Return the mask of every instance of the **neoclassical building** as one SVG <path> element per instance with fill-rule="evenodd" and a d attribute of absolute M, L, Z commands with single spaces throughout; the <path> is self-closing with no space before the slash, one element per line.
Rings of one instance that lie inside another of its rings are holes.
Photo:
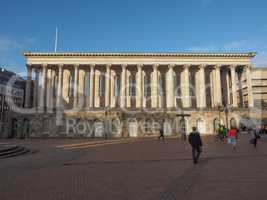
<path fill-rule="evenodd" d="M 28 75 L 25 99 L 26 107 L 33 111 L 26 116 L 30 123 L 29 135 L 33 137 L 42 135 L 49 136 L 74 136 L 73 126 L 81 126 L 82 132 L 87 132 L 79 122 L 86 121 L 90 124 L 97 124 L 104 127 L 101 132 L 94 127 L 92 136 L 103 136 L 108 133 L 110 137 L 136 137 L 154 136 L 157 132 L 156 124 L 163 127 L 167 135 L 179 135 L 181 128 L 191 132 L 191 126 L 196 126 L 204 134 L 212 134 L 219 122 L 227 126 L 234 125 L 238 126 L 243 118 L 254 117 L 259 113 L 254 106 L 252 87 L 252 59 L 256 54 L 252 52 L 246 53 L 69 53 L 36 53 L 28 52 L 23 54 L 27 60 L 27 69 Z M 111 131 L 106 131 L 106 121 L 111 121 Z M 35 87 L 30 87 L 33 79 Z M 71 128 L 67 127 L 70 123 L 71 118 Z"/>

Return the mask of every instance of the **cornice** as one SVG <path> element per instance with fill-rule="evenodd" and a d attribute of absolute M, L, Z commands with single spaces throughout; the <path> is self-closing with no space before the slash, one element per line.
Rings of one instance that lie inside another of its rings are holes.
<path fill-rule="evenodd" d="M 115 53 L 117 52 L 111 53 L 107 53 L 79 52 L 59 52 L 55 53 L 49 52 L 25 52 L 24 55 L 26 57 L 104 57 L 134 57 L 216 57 L 237 58 L 252 58 L 256 56 L 256 52 L 240 53 L 177 53 L 173 52 L 167 53 Z"/>

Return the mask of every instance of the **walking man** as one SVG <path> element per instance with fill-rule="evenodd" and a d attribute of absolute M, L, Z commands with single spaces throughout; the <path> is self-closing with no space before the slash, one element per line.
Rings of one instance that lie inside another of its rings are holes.
<path fill-rule="evenodd" d="M 202 141 L 200 135 L 200 133 L 198 132 L 196 127 L 193 127 L 193 132 L 190 133 L 188 138 L 189 142 L 192 147 L 192 152 L 193 160 L 194 164 L 197 164 L 202 150 Z"/>
<path fill-rule="evenodd" d="M 250 135 L 251 138 L 250 141 L 254 146 L 256 149 L 257 146 L 257 142 L 259 138 L 260 140 L 260 137 L 259 132 L 257 128 L 252 128 L 254 129 L 250 128 L 249 127 L 248 131 Z"/>
<path fill-rule="evenodd" d="M 164 140 L 165 139 L 164 136 L 163 124 L 160 128 L 159 133 L 160 131 L 160 136 L 157 138 L 160 139 L 162 138 Z"/>

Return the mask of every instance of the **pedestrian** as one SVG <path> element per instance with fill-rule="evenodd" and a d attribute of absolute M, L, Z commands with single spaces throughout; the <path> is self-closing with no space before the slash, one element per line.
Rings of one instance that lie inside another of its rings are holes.
<path fill-rule="evenodd" d="M 237 129 L 235 127 L 231 127 L 231 128 L 228 132 L 228 144 L 231 144 L 234 151 L 235 149 L 236 151 L 237 137 L 238 137 L 237 134 Z"/>
<path fill-rule="evenodd" d="M 192 148 L 192 152 L 193 160 L 194 164 L 197 164 L 198 162 L 198 160 L 202 151 L 202 141 L 200 135 L 200 133 L 198 132 L 196 127 L 192 127 L 193 131 L 189 134 L 188 139 L 189 142 Z"/>
<path fill-rule="evenodd" d="M 186 141 L 186 131 L 183 129 L 181 129 L 181 136 L 182 140 Z"/>
<path fill-rule="evenodd" d="M 162 138 L 164 140 L 165 139 L 164 134 L 163 126 L 161 126 L 159 132 L 160 130 L 160 136 L 157 138 L 160 139 Z"/>
<path fill-rule="evenodd" d="M 249 128 L 248 131 L 250 135 L 250 143 L 254 145 L 255 149 L 257 146 L 257 142 L 259 138 L 260 140 L 260 136 L 258 130 L 255 128 L 251 129 L 253 128 Z"/>
<path fill-rule="evenodd" d="M 224 125 L 223 130 L 223 138 L 227 138 L 227 134 L 228 130 Z"/>
<path fill-rule="evenodd" d="M 224 125 L 220 125 L 219 132 L 219 136 L 220 142 L 223 142 L 224 140 Z"/>

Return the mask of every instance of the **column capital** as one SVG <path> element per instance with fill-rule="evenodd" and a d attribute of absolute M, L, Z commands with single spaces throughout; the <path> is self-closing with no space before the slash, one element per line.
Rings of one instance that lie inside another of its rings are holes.
<path fill-rule="evenodd" d="M 79 64 L 74 64 L 74 68 L 78 68 L 79 66 Z"/>
<path fill-rule="evenodd" d="M 31 70 L 33 68 L 32 65 L 33 64 L 26 64 L 26 66 L 27 70 Z"/>
<path fill-rule="evenodd" d="M 137 68 L 140 69 L 144 66 L 141 64 L 137 64 Z"/>
<path fill-rule="evenodd" d="M 252 65 L 250 64 L 246 65 L 245 66 L 246 71 L 247 69 L 251 70 L 252 69 Z"/>
<path fill-rule="evenodd" d="M 168 64 L 168 68 L 171 69 L 172 69 L 177 65 L 173 64 Z"/>
<path fill-rule="evenodd" d="M 47 63 L 43 63 L 42 66 L 42 68 L 47 68 L 48 64 Z"/>
<path fill-rule="evenodd" d="M 216 69 L 220 69 L 222 65 L 220 64 L 218 65 L 214 65 L 213 68 Z"/>
<path fill-rule="evenodd" d="M 234 69 L 235 70 L 237 66 L 238 65 L 232 64 L 230 65 L 229 66 L 230 69 Z"/>
<path fill-rule="evenodd" d="M 106 68 L 111 68 L 112 64 L 106 64 Z"/>
<path fill-rule="evenodd" d="M 58 69 L 62 69 L 64 66 L 64 64 L 59 64 L 58 67 Z"/>
<path fill-rule="evenodd" d="M 206 65 L 205 64 L 201 64 L 197 67 L 199 67 L 199 69 L 204 69 Z"/>
<path fill-rule="evenodd" d="M 189 64 L 184 64 L 183 67 L 185 69 L 189 69 L 191 65 Z"/>
<path fill-rule="evenodd" d="M 159 64 L 153 64 L 152 67 L 154 70 L 158 70 L 157 69 L 159 66 Z"/>

